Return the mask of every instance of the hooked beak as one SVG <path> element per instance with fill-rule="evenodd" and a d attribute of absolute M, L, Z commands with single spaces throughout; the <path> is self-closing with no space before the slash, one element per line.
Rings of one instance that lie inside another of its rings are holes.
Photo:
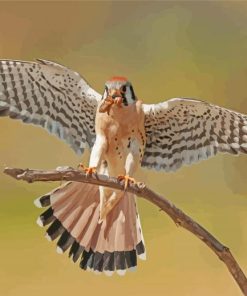
<path fill-rule="evenodd" d="M 107 112 L 109 116 L 109 112 L 113 104 L 117 105 L 119 107 L 121 107 L 123 100 L 122 94 L 121 94 L 120 90 L 116 89 L 111 89 L 108 94 L 108 95 L 104 101 L 102 103 L 98 111 L 102 113 Z"/>

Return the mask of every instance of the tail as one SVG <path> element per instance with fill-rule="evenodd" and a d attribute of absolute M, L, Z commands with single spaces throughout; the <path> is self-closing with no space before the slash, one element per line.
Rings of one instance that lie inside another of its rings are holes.
<path fill-rule="evenodd" d="M 126 270 L 132 270 L 136 268 L 137 264 L 137 255 L 141 259 L 145 259 L 145 249 L 140 222 L 136 206 L 135 197 L 130 193 L 124 193 L 123 197 L 111 212 L 107 216 L 102 223 L 98 223 L 99 219 L 99 188 L 94 185 L 84 183 L 70 182 L 35 200 L 35 205 L 39 207 L 50 207 L 40 215 L 37 221 L 38 225 L 43 226 L 50 224 L 46 231 L 46 235 L 47 239 L 52 241 L 58 238 L 57 245 L 57 253 L 63 253 L 69 249 L 69 256 L 75 262 L 80 260 L 80 267 L 85 270 L 91 270 L 96 272 L 103 272 L 110 276 L 115 271 L 121 275 L 125 274 Z"/>

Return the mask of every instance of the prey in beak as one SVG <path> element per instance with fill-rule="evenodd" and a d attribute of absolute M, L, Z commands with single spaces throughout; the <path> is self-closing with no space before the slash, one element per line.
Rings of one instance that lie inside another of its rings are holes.
<path fill-rule="evenodd" d="M 99 108 L 99 112 L 104 113 L 105 111 L 109 115 L 110 110 L 113 106 L 117 106 L 118 108 L 122 108 L 123 106 L 127 106 L 136 102 L 136 97 L 132 86 L 130 82 L 125 77 L 117 76 L 118 77 L 113 77 L 105 83 L 105 88 L 101 104 Z"/>
<path fill-rule="evenodd" d="M 121 90 L 117 89 L 110 89 L 107 96 L 104 100 L 99 109 L 99 112 L 104 113 L 105 111 L 109 115 L 110 110 L 113 105 L 115 105 L 119 107 L 120 108 L 122 107 L 123 99 L 122 95 Z"/>

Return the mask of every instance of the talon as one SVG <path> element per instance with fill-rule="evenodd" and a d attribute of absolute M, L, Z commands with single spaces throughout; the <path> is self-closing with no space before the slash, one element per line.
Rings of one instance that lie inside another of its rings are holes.
<path fill-rule="evenodd" d="M 120 182 L 124 180 L 124 190 L 126 190 L 130 183 L 135 184 L 137 183 L 135 179 L 130 177 L 131 176 L 125 175 L 119 175 L 117 178 L 118 181 Z"/>
<path fill-rule="evenodd" d="M 78 168 L 83 170 L 86 174 L 86 176 L 94 174 L 97 174 L 97 170 L 96 169 L 98 168 L 94 167 L 86 167 L 81 163 L 79 163 Z"/>
<path fill-rule="evenodd" d="M 89 168 L 84 168 L 84 170 L 86 174 L 86 176 L 94 174 L 98 173 L 97 172 L 96 167 L 87 167 Z"/>

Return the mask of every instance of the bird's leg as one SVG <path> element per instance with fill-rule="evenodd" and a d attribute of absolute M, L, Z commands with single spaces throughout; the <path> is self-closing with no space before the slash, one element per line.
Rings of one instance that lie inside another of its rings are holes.
<path fill-rule="evenodd" d="M 122 191 L 113 191 L 115 192 L 110 191 L 111 194 L 109 194 L 109 189 L 105 188 L 101 188 L 101 197 L 100 214 L 100 218 L 99 223 L 102 222 L 109 213 L 118 203 L 124 196 L 126 193 Z M 135 151 L 131 151 L 128 155 L 126 159 L 125 168 L 126 175 L 122 175 L 117 177 L 119 181 L 125 180 L 123 181 L 125 182 L 124 189 L 126 190 L 127 186 L 128 188 L 129 183 L 136 183 L 135 179 L 131 177 L 134 173 L 139 163 L 139 160 L 135 153 Z M 135 148 L 138 152 L 139 147 Z"/>
<path fill-rule="evenodd" d="M 117 177 L 118 181 L 120 181 L 124 180 L 124 190 L 126 190 L 126 189 L 130 183 L 136 184 L 137 183 L 135 179 L 129 176 L 132 176 L 136 170 L 139 162 L 138 155 L 135 150 L 137 150 L 137 152 L 139 148 L 137 146 L 136 148 L 133 152 L 132 150 L 127 156 L 125 166 L 126 175 L 121 175 Z"/>
<path fill-rule="evenodd" d="M 101 191 L 102 189 L 100 196 L 101 196 L 100 205 L 100 216 L 99 223 L 101 223 L 112 209 L 114 208 L 123 197 L 125 193 L 121 191 L 115 191 L 113 192 L 109 195 L 107 188 L 102 188 Z M 117 177 L 117 179 L 120 181 L 124 180 L 124 189 L 125 191 L 129 184 L 130 183 L 136 183 L 135 179 L 130 177 L 127 175 L 122 175 Z"/>
<path fill-rule="evenodd" d="M 108 188 L 102 187 L 100 187 L 100 212 L 99 223 L 103 222 L 103 221 L 110 212 L 117 204 L 120 201 L 124 194 L 124 192 L 120 191 L 116 191 L 112 192 L 112 190 Z"/>
<path fill-rule="evenodd" d="M 79 166 L 81 168 L 86 172 L 86 175 L 92 175 L 93 173 L 97 173 L 97 171 L 99 168 L 101 164 L 102 158 L 107 148 L 107 143 L 106 138 L 102 135 L 97 135 L 96 138 L 96 140 L 92 149 L 91 155 L 90 156 L 89 167 L 85 167 L 84 165 L 80 163 Z"/>
<path fill-rule="evenodd" d="M 101 223 L 122 198 L 125 193 L 122 191 L 118 190 L 114 190 L 111 188 L 101 186 L 99 187 L 100 195 L 99 219 L 98 223 Z M 109 176 L 109 169 L 112 173 L 113 172 L 111 167 L 109 163 L 108 166 L 104 166 L 104 162 L 102 162 L 102 166 L 100 170 L 100 172 L 108 176 Z"/>

